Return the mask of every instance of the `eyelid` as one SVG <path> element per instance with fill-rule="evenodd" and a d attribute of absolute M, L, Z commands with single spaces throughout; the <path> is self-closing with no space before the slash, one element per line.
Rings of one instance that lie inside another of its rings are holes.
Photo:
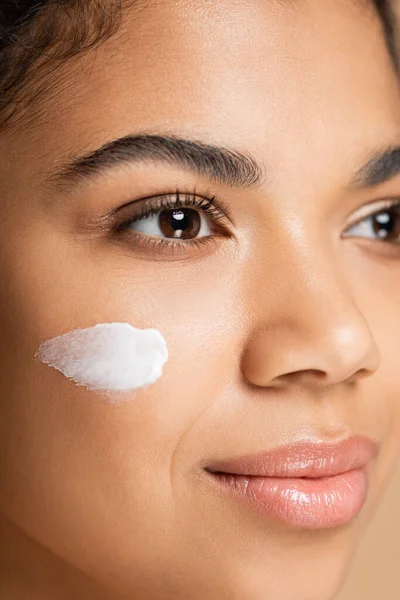
<path fill-rule="evenodd" d="M 193 205 L 193 202 L 187 202 L 195 199 L 200 201 L 209 202 L 211 199 L 213 203 L 227 219 L 232 220 L 231 210 L 227 204 L 217 197 L 217 195 L 208 191 L 204 194 L 198 193 L 195 188 L 191 192 L 186 191 L 182 191 L 178 188 L 177 188 L 168 192 L 164 192 L 160 194 L 154 194 L 136 199 L 126 203 L 113 212 L 114 214 L 118 213 L 122 210 L 144 204 L 150 205 L 153 202 L 158 202 L 162 205 L 162 200 L 168 201 L 173 197 L 180 199 L 184 198 L 183 205 L 188 206 Z M 176 202 L 177 206 L 179 206 L 179 202 Z"/>
<path fill-rule="evenodd" d="M 382 211 L 389 208 L 395 207 L 400 204 L 400 198 L 393 198 L 391 199 L 380 200 L 375 200 L 370 202 L 354 213 L 352 213 L 352 220 L 346 225 L 346 230 L 357 224 L 365 219 L 369 218 Z"/>
<path fill-rule="evenodd" d="M 152 196 L 131 202 L 122 206 L 114 212 L 113 219 L 115 221 L 121 213 L 127 213 L 126 219 L 119 218 L 119 224 L 115 227 L 118 229 L 124 228 L 126 224 L 138 221 L 147 217 L 158 213 L 164 210 L 172 210 L 182 208 L 192 208 L 201 212 L 208 217 L 215 227 L 230 230 L 231 221 L 229 208 L 215 196 L 207 196 L 189 192 L 181 192 L 177 190 L 174 192 L 161 194 L 156 196 Z"/>

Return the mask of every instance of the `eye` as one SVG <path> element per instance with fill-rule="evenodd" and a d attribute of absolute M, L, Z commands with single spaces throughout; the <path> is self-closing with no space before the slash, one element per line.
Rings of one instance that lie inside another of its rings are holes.
<path fill-rule="evenodd" d="M 204 244 L 229 235 L 229 209 L 225 204 L 213 197 L 205 197 L 190 193 L 181 194 L 178 189 L 175 194 L 166 194 L 156 197 L 152 197 L 126 205 L 122 213 L 126 212 L 128 216 L 118 223 L 115 228 L 116 233 L 128 235 L 128 240 L 136 246 L 149 243 L 163 245 L 166 250 L 171 249 L 173 245 L 182 249 L 188 249 L 191 243 L 195 245 Z"/>
<path fill-rule="evenodd" d="M 177 208 L 173 209 L 164 209 L 150 215 L 137 219 L 130 224 L 128 228 L 135 231 L 149 236 L 170 239 L 176 239 L 189 240 L 201 237 L 209 236 L 214 234 L 214 229 L 207 216 L 201 212 L 193 208 Z"/>
<path fill-rule="evenodd" d="M 395 245 L 400 245 L 400 202 L 396 201 L 387 207 L 359 221 L 346 230 L 346 237 L 362 237 L 379 241 Z"/>

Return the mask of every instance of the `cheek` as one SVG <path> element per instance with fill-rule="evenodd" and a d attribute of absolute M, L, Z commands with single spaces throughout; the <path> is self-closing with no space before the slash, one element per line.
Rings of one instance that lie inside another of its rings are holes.
<path fill-rule="evenodd" d="M 371 478 L 371 491 L 369 503 L 369 509 L 366 513 L 367 521 L 378 507 L 382 497 L 391 480 L 397 464 L 400 452 L 400 388 L 399 365 L 398 357 L 400 353 L 400 330 L 398 317 L 390 307 L 386 307 L 370 315 L 369 323 L 376 342 L 380 350 L 381 361 L 379 369 L 372 377 L 361 380 L 361 384 L 365 386 L 365 396 L 360 395 L 361 409 L 358 420 L 358 427 L 363 428 L 363 419 L 365 418 L 365 428 L 373 423 L 378 436 L 382 440 L 382 444 L 377 463 Z"/>
<path fill-rule="evenodd" d="M 367 272 L 360 285 L 358 277 L 360 272 L 356 268 L 351 275 L 354 283 L 353 296 L 370 329 L 372 337 L 379 351 L 380 361 L 377 371 L 371 376 L 360 380 L 359 385 L 365 392 L 361 391 L 359 399 L 360 407 L 357 426 L 366 430 L 373 425 L 376 439 L 381 439 L 383 448 L 381 466 L 383 480 L 396 461 L 396 455 L 400 449 L 400 371 L 399 367 L 400 345 L 400 321 L 399 317 L 400 295 L 400 282 L 397 286 L 397 279 L 391 275 L 391 270 L 380 270 L 375 285 L 371 285 L 371 275 Z"/>
<path fill-rule="evenodd" d="M 400 345 L 400 322 L 398 316 L 398 310 L 392 306 L 383 305 L 369 321 L 376 343 L 380 350 L 381 363 L 378 370 L 366 383 L 375 393 L 369 391 L 369 395 L 377 405 L 382 407 L 381 414 L 387 414 L 388 420 L 388 428 L 387 438 L 395 444 L 400 444 L 400 374 L 399 367 Z"/>
<path fill-rule="evenodd" d="M 53 316 L 26 320 L 42 331 L 64 331 L 68 302 L 74 302 L 81 312 L 79 324 L 90 323 L 97 313 L 116 319 L 122 314 L 124 319 L 141 327 L 156 326 L 168 342 L 169 358 L 159 379 L 146 389 L 136 391 L 123 402 L 112 404 L 93 391 L 78 387 L 55 370 L 29 359 L 18 361 L 16 378 L 8 388 L 10 402 L 3 406 L 4 423 L 11 423 L 11 431 L 2 441 L 7 470 L 3 478 L 8 513 L 30 534 L 70 560 L 82 560 L 84 544 L 101 549 L 105 538 L 112 530 L 118 543 L 115 555 L 134 557 L 138 564 L 146 558 L 141 550 L 144 546 L 161 547 L 160 534 L 174 519 L 173 463 L 193 425 L 221 394 L 221 390 L 235 368 L 239 351 L 238 323 L 233 308 L 237 301 L 233 294 L 224 297 L 211 283 L 203 289 L 196 287 L 162 303 L 162 289 L 152 303 L 133 301 L 132 296 L 139 295 L 141 288 L 131 295 L 126 287 L 123 303 L 109 303 L 105 308 L 96 295 L 92 304 L 79 304 L 78 298 L 64 298 L 54 305 Z M 200 446 L 196 451 L 184 464 L 189 470 L 202 458 Z M 27 485 L 30 493 L 29 512 L 26 506 Z M 38 337 L 30 332 L 28 346 Z M 58 327 L 51 324 L 57 311 Z M 127 534 L 135 530 L 135 539 Z M 99 556 L 92 559 L 101 564 Z"/>
<path fill-rule="evenodd" d="M 385 404 L 386 412 L 388 416 L 388 423 L 386 440 L 387 450 L 387 457 L 386 461 L 389 469 L 393 466 L 400 451 L 400 381 L 399 368 L 400 342 L 394 342 L 394 337 L 400 340 L 400 330 L 395 336 L 392 328 L 387 334 L 385 350 L 382 350 L 382 360 L 381 367 L 375 377 L 379 385 L 376 396 L 375 402 Z"/>
<path fill-rule="evenodd" d="M 240 304 L 232 280 L 237 279 L 234 272 L 226 281 L 221 276 L 222 266 L 212 261 L 207 269 L 176 265 L 156 265 L 147 261 L 127 261 L 116 266 L 115 260 L 83 260 L 82 255 L 70 256 L 75 247 L 49 252 L 28 240 L 23 250 L 13 255 L 13 268 L 7 268 L 7 288 L 6 309 L 16 316 L 6 323 L 7 333 L 2 344 L 2 351 L 7 358 L 2 367 L 9 375 L 4 391 L 9 401 L 2 406 L 2 422 L 8 424 L 8 435 L 3 437 L 4 455 L 9 457 L 6 477 L 15 510 L 25 511 L 25 480 L 32 486 L 31 508 L 33 513 L 44 505 L 49 515 L 56 509 L 55 497 L 61 516 L 63 504 L 80 506 L 80 498 L 92 498 L 94 489 L 99 499 L 125 503 L 135 487 L 141 502 L 148 486 L 157 491 L 157 478 L 168 482 L 171 459 L 176 447 L 199 417 L 215 400 L 236 366 L 240 343 L 235 308 Z M 95 392 L 78 387 L 55 370 L 35 361 L 34 355 L 43 340 L 98 322 L 108 322 L 118 320 L 143 329 L 155 326 L 167 341 L 169 357 L 161 377 L 145 390 L 139 390 L 121 404 L 112 405 Z M 160 488 L 161 495 L 169 488 Z"/>

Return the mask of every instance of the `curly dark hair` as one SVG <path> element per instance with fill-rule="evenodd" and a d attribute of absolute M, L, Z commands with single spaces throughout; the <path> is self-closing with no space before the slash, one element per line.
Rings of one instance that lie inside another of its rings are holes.
<path fill-rule="evenodd" d="M 119 30 L 124 6 L 139 0 L 0 0 L 0 128 L 4 130 L 12 123 L 23 121 L 26 110 L 32 101 L 37 100 L 50 86 L 50 80 L 41 81 L 39 73 L 46 73 L 46 65 L 68 59 L 95 46 L 114 35 Z M 373 4 L 381 17 L 388 48 L 397 69 L 398 63 L 394 32 L 394 17 L 389 0 L 370 0 Z M 34 112 L 28 115 L 32 120 Z"/>

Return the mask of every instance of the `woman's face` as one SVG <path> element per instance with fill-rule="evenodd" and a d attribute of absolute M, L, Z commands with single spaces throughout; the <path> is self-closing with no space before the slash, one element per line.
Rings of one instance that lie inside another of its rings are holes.
<path fill-rule="evenodd" d="M 136 4 L 126 11 L 117 36 L 53 69 L 35 122 L 2 135 L 0 175 L 2 216 L 0 223 L 1 377 L 2 509 L 7 518 L 32 539 L 72 565 L 118 592 L 132 592 L 137 599 L 323 600 L 332 598 L 340 585 L 358 539 L 373 512 L 394 467 L 400 434 L 400 268 L 399 211 L 387 208 L 400 196 L 400 152 L 395 151 L 400 139 L 399 87 L 377 18 L 363 2 L 313 0 L 296 2 L 170 0 Z M 241 501 L 215 484 L 206 467 L 217 461 L 273 449 L 295 442 L 335 442 L 356 435 L 368 436 L 378 447 L 368 466 L 368 496 L 362 510 L 344 524 L 300 524 Z M 161 378 L 117 403 L 75 383 L 33 357 L 43 340 L 108 321 L 160 330 L 170 353 Z M 95 167 L 94 160 L 76 178 L 55 176 L 66 164 L 126 135 L 131 142 Z M 158 138 L 136 139 L 141 134 L 186 139 L 174 146 Z M 184 215 L 183 233 L 174 238 L 169 229 Z M 178 199 L 190 205 L 172 219 L 178 189 Z M 220 153 L 217 146 L 246 156 Z M 201 144 L 190 149 L 187 140 Z"/>

